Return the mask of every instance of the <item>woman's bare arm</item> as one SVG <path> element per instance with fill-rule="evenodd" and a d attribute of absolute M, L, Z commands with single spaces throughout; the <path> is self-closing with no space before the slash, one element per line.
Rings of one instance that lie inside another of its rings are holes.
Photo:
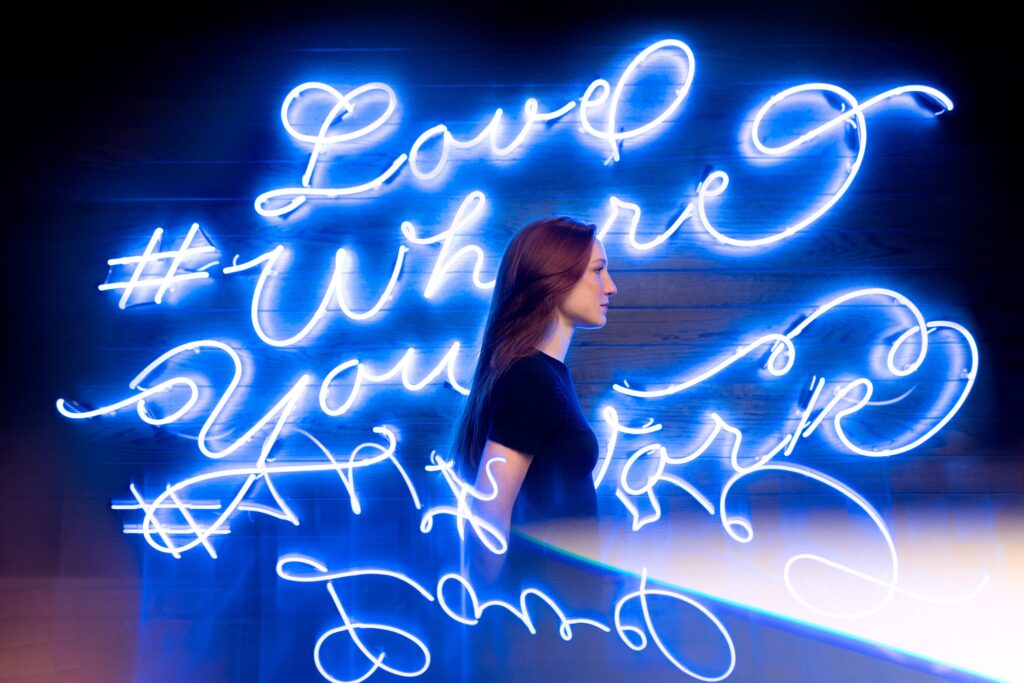
<path fill-rule="evenodd" d="M 474 514 L 482 518 L 500 530 L 506 542 L 509 537 L 513 507 L 533 457 L 488 439 L 484 446 L 475 484 L 477 490 L 485 494 L 493 490 L 487 475 L 488 469 L 494 478 L 496 493 L 494 499 L 483 501 L 474 499 L 473 506 Z M 504 555 L 497 555 L 481 547 L 482 556 L 480 560 L 489 579 L 494 579 L 504 562 Z"/>

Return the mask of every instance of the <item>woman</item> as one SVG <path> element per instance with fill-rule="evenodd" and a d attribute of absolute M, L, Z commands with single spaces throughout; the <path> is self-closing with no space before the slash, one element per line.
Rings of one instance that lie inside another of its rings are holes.
<path fill-rule="evenodd" d="M 511 524 L 577 517 L 594 517 L 597 503 L 591 474 L 598 458 L 598 441 L 583 414 L 564 359 L 576 328 L 598 328 L 606 325 L 608 302 L 617 290 L 608 272 L 606 254 L 594 227 L 566 217 L 539 219 L 522 228 L 510 241 L 502 258 L 469 399 L 456 436 L 456 451 L 462 459 L 464 478 L 476 478 L 476 489 L 487 494 L 492 488 L 487 473 L 493 476 L 497 491 L 493 500 L 475 502 L 474 513 L 494 525 L 507 539 Z"/>

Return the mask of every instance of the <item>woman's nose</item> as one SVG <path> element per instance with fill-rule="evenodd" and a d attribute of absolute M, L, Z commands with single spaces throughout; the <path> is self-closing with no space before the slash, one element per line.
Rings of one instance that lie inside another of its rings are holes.
<path fill-rule="evenodd" d="M 610 275 L 607 275 L 607 283 L 605 289 L 608 296 L 614 296 L 617 292 L 617 288 L 612 279 Z"/>

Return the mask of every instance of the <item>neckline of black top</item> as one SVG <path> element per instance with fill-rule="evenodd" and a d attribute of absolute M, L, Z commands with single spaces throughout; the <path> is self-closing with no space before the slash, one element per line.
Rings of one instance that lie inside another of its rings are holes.
<path fill-rule="evenodd" d="M 534 352 L 533 356 L 538 356 L 548 361 L 552 364 L 567 371 L 567 365 L 563 362 L 557 359 L 538 349 Z"/>

